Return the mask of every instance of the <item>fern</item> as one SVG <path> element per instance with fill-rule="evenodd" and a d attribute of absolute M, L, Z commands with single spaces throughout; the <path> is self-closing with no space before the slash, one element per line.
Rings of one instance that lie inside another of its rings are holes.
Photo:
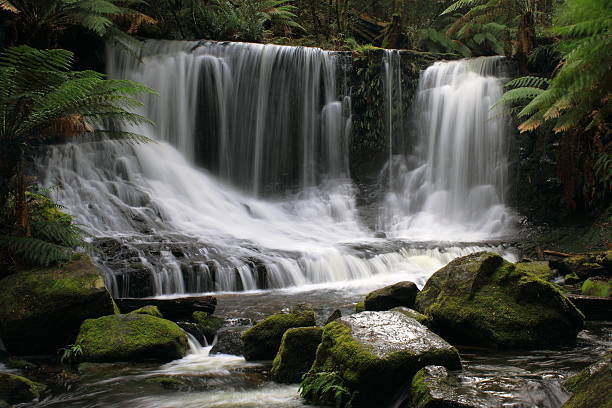
<path fill-rule="evenodd" d="M 338 372 L 320 372 L 318 373 L 307 373 L 303 376 L 299 391 L 301 396 L 311 402 L 316 404 L 329 405 L 334 405 L 339 408 L 342 407 L 350 408 L 352 404 L 351 401 L 352 395 L 349 389 L 344 385 L 344 381 Z"/>

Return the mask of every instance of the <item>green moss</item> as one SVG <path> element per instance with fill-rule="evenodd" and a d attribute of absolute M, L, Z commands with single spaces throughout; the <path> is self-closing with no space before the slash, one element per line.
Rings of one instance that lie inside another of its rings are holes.
<path fill-rule="evenodd" d="M 355 305 L 355 309 L 356 313 L 359 313 L 365 311 L 365 303 L 364 301 L 360 301 Z"/>
<path fill-rule="evenodd" d="M 547 345 L 572 343 L 582 327 L 584 317 L 563 294 L 558 286 L 545 281 L 535 274 L 522 267 L 518 268 L 494 254 L 481 253 L 455 260 L 432 276 L 417 298 L 417 309 L 433 318 L 432 329 L 454 344 L 489 346 L 505 348 L 527 348 Z"/>
<path fill-rule="evenodd" d="M 612 396 L 610 393 L 610 386 L 612 383 L 612 364 L 611 362 L 612 354 L 608 354 L 602 361 L 587 368 L 575 376 L 567 380 L 564 385 L 569 390 L 574 393 L 570 398 L 563 406 L 563 408 L 612 408 Z"/>
<path fill-rule="evenodd" d="M 397 307 L 390 310 L 392 311 L 396 311 L 401 313 L 408 317 L 412 318 L 416 320 L 423 325 L 428 327 L 432 322 L 431 316 L 425 315 L 414 310 L 406 307 Z"/>
<path fill-rule="evenodd" d="M 605 278 L 598 279 L 596 278 L 589 278 L 582 284 L 581 288 L 581 292 L 583 295 L 604 297 L 608 297 L 612 296 L 612 280 Z"/>
<path fill-rule="evenodd" d="M 39 398 L 41 392 L 45 389 L 44 385 L 32 381 L 24 377 L 19 376 L 7 373 L 0 373 L 0 399 L 12 404 L 17 403 L 27 402 L 37 398 Z"/>
<path fill-rule="evenodd" d="M 515 264 L 515 267 L 520 271 L 529 273 L 542 279 L 549 282 L 552 278 L 556 275 L 550 267 L 548 261 L 523 261 Z"/>
<path fill-rule="evenodd" d="M 0 281 L 0 330 L 7 349 L 14 354 L 33 354 L 42 353 L 53 354 L 60 348 L 72 343 L 83 320 L 114 313 L 113 302 L 98 271 L 87 256 L 60 267 L 43 268 L 26 271 L 6 277 Z"/>
<path fill-rule="evenodd" d="M 315 312 L 311 310 L 294 310 L 290 313 L 283 313 L 270 316 L 259 322 L 251 328 L 242 333 L 241 338 L 244 343 L 244 355 L 246 360 L 272 360 L 276 355 L 279 349 L 283 334 L 290 328 L 316 326 Z"/>
<path fill-rule="evenodd" d="M 410 394 L 411 394 L 412 408 L 424 408 L 433 401 L 430 393 L 429 388 L 425 382 L 425 371 L 421 368 L 415 375 L 412 380 Z"/>
<path fill-rule="evenodd" d="M 225 320 L 222 318 L 210 315 L 205 312 L 197 311 L 192 313 L 192 318 L 198 325 L 209 344 L 212 343 L 215 337 L 218 330 L 225 324 Z"/>
<path fill-rule="evenodd" d="M 146 305 L 129 313 L 130 314 L 144 314 L 160 318 L 164 318 L 162 314 L 157 306 L 150 305 Z"/>
<path fill-rule="evenodd" d="M 323 329 L 319 327 L 302 327 L 289 329 L 284 333 L 278 353 L 274 359 L 271 371 L 273 380 L 282 383 L 299 383 L 302 377 L 310 368 L 316 357 L 316 351 L 321 340 Z"/>
<path fill-rule="evenodd" d="M 89 319 L 83 322 L 77 340 L 77 344 L 81 345 L 83 350 L 82 360 L 92 362 L 132 361 L 136 360 L 151 359 L 159 361 L 170 361 L 184 356 L 187 349 L 187 337 L 176 323 L 145 314 L 129 314 L 127 315 L 114 315 L 106 316 L 96 319 Z"/>
<path fill-rule="evenodd" d="M 580 282 L 584 279 L 582 279 L 575 273 L 571 273 L 564 276 L 564 283 L 568 285 L 572 285 Z"/>

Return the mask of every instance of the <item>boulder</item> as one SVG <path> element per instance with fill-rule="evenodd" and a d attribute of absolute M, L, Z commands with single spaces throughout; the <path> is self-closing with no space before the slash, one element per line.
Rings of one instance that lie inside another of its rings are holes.
<path fill-rule="evenodd" d="M 162 314 L 157 306 L 149 305 L 147 305 L 142 307 L 131 312 L 129 313 L 132 314 L 145 314 L 160 318 L 164 318 Z"/>
<path fill-rule="evenodd" d="M 107 315 L 97 319 L 89 319 L 83 322 L 76 343 L 82 346 L 82 353 L 81 360 L 89 362 L 108 362 L 151 360 L 165 362 L 183 357 L 187 351 L 187 337 L 177 324 L 171 321 L 145 314 Z"/>
<path fill-rule="evenodd" d="M 612 353 L 608 353 L 601 361 L 585 369 L 576 375 L 568 379 L 564 384 L 565 388 L 573 393 L 569 400 L 561 408 L 608 408 L 612 407 L 612 393 L 610 392 L 612 383 Z"/>
<path fill-rule="evenodd" d="M 568 299 L 558 287 L 506 261 L 497 254 L 482 252 L 455 259 L 433 274 L 417 297 L 415 310 L 432 317 L 431 329 L 454 344 L 504 348 L 531 348 L 563 344 L 574 343 L 578 332 L 582 329 L 584 316 Z"/>
<path fill-rule="evenodd" d="M 396 307 L 390 310 L 392 311 L 396 311 L 416 320 L 420 323 L 428 327 L 432 321 L 431 317 L 418 312 L 412 309 L 405 307 Z"/>
<path fill-rule="evenodd" d="M 382 311 L 389 310 L 395 307 L 402 306 L 412 308 L 414 304 L 417 295 L 419 291 L 415 283 L 408 281 L 404 281 L 373 291 L 367 295 L 364 301 L 365 310 L 372 311 Z"/>
<path fill-rule="evenodd" d="M 310 368 L 315 359 L 317 348 L 321 341 L 323 329 L 319 327 L 303 327 L 289 329 L 284 333 L 279 350 L 273 362 L 271 371 L 272 379 L 277 382 L 284 383 L 299 383 L 302 377 Z"/>
<path fill-rule="evenodd" d="M 603 297 L 608 297 L 612 296 L 612 278 L 600 277 L 591 277 L 584 281 L 581 287 L 581 291 L 582 295 L 590 296 Z"/>
<path fill-rule="evenodd" d="M 241 337 L 244 343 L 243 354 L 247 361 L 260 360 L 270 360 L 274 359 L 279 349 L 282 337 L 286 330 L 297 327 L 316 326 L 315 313 L 313 310 L 306 310 L 302 308 L 294 308 L 288 313 L 275 314 L 264 319 L 243 333 Z"/>
<path fill-rule="evenodd" d="M 210 344 L 213 342 L 217 332 L 224 324 L 225 320 L 222 318 L 210 315 L 204 312 L 198 312 L 200 311 L 192 313 L 192 318 L 199 328 L 202 334 L 205 338 L 208 344 Z"/>
<path fill-rule="evenodd" d="M 461 364 L 458 352 L 455 348 L 412 318 L 396 311 L 386 311 L 380 312 L 367 311 L 342 318 L 325 326 L 321 343 L 317 350 L 316 359 L 311 368 L 302 381 L 302 396 L 312 403 L 322 405 L 328 404 L 335 405 L 337 400 L 341 400 L 340 406 L 364 407 L 385 406 L 400 395 L 405 393 L 412 377 L 418 370 L 428 365 L 441 365 L 451 369 L 461 369 Z"/>
<path fill-rule="evenodd" d="M 57 350 L 73 343 L 81 324 L 85 319 L 98 317 L 115 313 L 114 304 L 97 269 L 88 257 L 82 255 L 80 258 L 60 267 L 53 267 L 24 271 L 8 276 L 0 281 L 0 331 L 7 350 L 12 354 L 20 355 L 29 354 L 55 354 Z"/>
<path fill-rule="evenodd" d="M 460 390 L 460 381 L 458 377 L 452 374 L 444 366 L 426 366 L 417 372 L 412 380 L 409 400 L 402 406 L 405 408 L 477 408 L 484 406 L 475 399 L 470 397 Z"/>
<path fill-rule="evenodd" d="M 342 314 L 340 310 L 339 309 L 335 309 L 326 320 L 323 326 L 342 317 Z"/>
<path fill-rule="evenodd" d="M 217 333 L 217 340 L 211 349 L 209 354 L 213 355 L 216 354 L 243 355 L 243 342 L 241 338 L 242 333 L 249 329 L 249 326 L 234 326 L 232 327 L 222 327 Z"/>
<path fill-rule="evenodd" d="M 42 384 L 34 382 L 24 377 L 12 374 L 0 372 L 0 401 L 5 401 L 11 404 L 24 403 L 40 397 L 40 394 L 46 387 Z"/>
<path fill-rule="evenodd" d="M 593 276 L 607 276 L 612 277 L 612 251 L 603 251 L 601 252 L 595 252 L 567 257 L 557 260 L 551 260 L 549 265 L 553 268 L 558 269 L 561 274 L 564 275 L 576 274 L 580 279 L 584 280 Z"/>

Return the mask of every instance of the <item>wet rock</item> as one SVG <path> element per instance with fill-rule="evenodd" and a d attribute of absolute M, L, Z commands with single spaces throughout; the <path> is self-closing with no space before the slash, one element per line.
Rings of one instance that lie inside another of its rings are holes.
<path fill-rule="evenodd" d="M 612 296 L 612 278 L 600 277 L 591 277 L 584 281 L 581 287 L 581 293 L 587 296 L 608 297 Z"/>
<path fill-rule="evenodd" d="M 147 305 L 130 312 L 130 314 L 145 314 L 160 318 L 164 318 L 162 314 L 157 306 L 149 305 Z"/>
<path fill-rule="evenodd" d="M 420 323 L 427 327 L 431 324 L 432 320 L 431 317 L 418 312 L 415 310 L 405 307 L 396 307 L 390 310 L 392 311 L 396 311 L 416 320 Z"/>
<path fill-rule="evenodd" d="M 601 251 L 568 257 L 558 260 L 551 260 L 549 265 L 553 268 L 558 269 L 562 275 L 575 274 L 581 279 L 584 280 L 593 276 L 607 276 L 612 277 L 612 251 Z"/>
<path fill-rule="evenodd" d="M 584 317 L 560 290 L 557 286 L 541 279 L 535 275 L 515 266 L 494 253 L 482 252 L 455 259 L 432 276 L 417 297 L 415 310 L 432 317 L 431 329 L 454 344 L 507 348 L 531 348 L 553 345 L 574 343 L 578 332 L 582 329 Z"/>
<path fill-rule="evenodd" d="M 232 326 L 221 328 L 217 333 L 217 340 L 210 351 L 210 355 L 218 354 L 243 355 L 243 342 L 241 338 L 242 333 L 243 333 L 250 328 L 247 326 Z"/>
<path fill-rule="evenodd" d="M 300 383 L 302 375 L 308 371 L 315 359 L 317 348 L 321 341 L 323 329 L 319 327 L 304 327 L 289 329 L 284 333 L 279 350 L 273 362 L 271 372 L 273 381 L 284 383 Z"/>
<path fill-rule="evenodd" d="M 90 362 L 107 362 L 153 360 L 163 362 L 169 361 L 183 357 L 187 350 L 187 337 L 177 324 L 168 320 L 144 314 L 127 314 L 106 316 L 96 319 L 89 319 L 83 322 L 76 343 L 81 345 L 83 353 L 80 360 Z"/>
<path fill-rule="evenodd" d="M 180 377 L 174 376 L 158 376 L 150 378 L 145 381 L 150 384 L 156 384 L 160 385 L 163 389 L 177 391 L 187 391 L 191 390 L 190 383 L 186 380 Z"/>
<path fill-rule="evenodd" d="M 324 324 L 325 325 L 342 317 L 341 311 L 339 309 L 335 309 L 326 320 Z"/>
<path fill-rule="evenodd" d="M 479 408 L 484 406 L 482 404 L 467 396 L 459 390 L 460 382 L 459 378 L 452 374 L 444 366 L 426 366 L 415 374 L 412 380 L 409 401 L 403 405 L 403 408 Z"/>
<path fill-rule="evenodd" d="M 282 337 L 286 330 L 297 327 L 316 326 L 315 313 L 313 310 L 309 310 L 299 307 L 293 309 L 288 313 L 275 314 L 264 319 L 243 333 L 241 337 L 244 344 L 244 353 L 245 359 L 249 361 L 256 360 L 272 360 L 276 355 L 279 349 Z"/>
<path fill-rule="evenodd" d="M 13 354 L 55 354 L 58 349 L 74 342 L 80 326 L 84 320 L 114 313 L 114 304 L 97 269 L 86 255 L 61 267 L 52 267 L 21 272 L 7 277 L 0 281 L 0 331 L 7 350 Z"/>
<path fill-rule="evenodd" d="M 457 350 L 441 338 L 413 319 L 395 311 L 378 312 L 366 311 L 341 318 L 325 326 L 314 364 L 302 382 L 302 396 L 314 404 L 335 404 L 337 396 L 333 390 L 342 390 L 342 406 L 363 407 L 385 406 L 401 394 L 406 392 L 411 379 L 416 372 L 427 365 L 441 365 L 451 369 L 460 369 L 461 363 Z"/>
<path fill-rule="evenodd" d="M 408 281 L 404 281 L 374 291 L 368 294 L 364 301 L 365 310 L 372 311 L 382 311 L 389 310 L 395 307 L 402 306 L 412 308 L 414 304 L 417 295 L 419 291 L 416 285 L 412 282 Z"/>
<path fill-rule="evenodd" d="M 224 324 L 225 320 L 219 317 L 210 315 L 204 312 L 194 312 L 192 316 L 193 319 L 199 327 L 201 332 L 206 339 L 209 345 L 213 342 L 217 332 Z"/>
<path fill-rule="evenodd" d="M 561 408 L 607 408 L 612 407 L 612 394 L 610 391 L 612 383 L 612 353 L 608 353 L 601 361 L 585 369 L 576 375 L 568 379 L 564 384 L 565 388 L 573 393 L 569 400 Z"/>
<path fill-rule="evenodd" d="M 0 401 L 5 401 L 10 404 L 24 403 L 40 397 L 40 394 L 46 387 L 42 384 L 34 382 L 24 377 L 7 373 L 0 373 Z"/>

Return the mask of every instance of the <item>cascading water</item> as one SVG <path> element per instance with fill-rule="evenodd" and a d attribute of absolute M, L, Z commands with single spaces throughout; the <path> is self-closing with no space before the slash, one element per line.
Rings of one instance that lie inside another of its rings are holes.
<path fill-rule="evenodd" d="M 422 73 L 415 100 L 416 141 L 408 155 L 392 156 L 383 175 L 392 181 L 381 210 L 381 227 L 393 236 L 412 239 L 459 240 L 476 240 L 502 236 L 510 232 L 513 221 L 512 211 L 505 205 L 508 172 L 507 153 L 506 117 L 500 110 L 490 110 L 502 93 L 502 77 L 507 74 L 508 65 L 502 57 L 485 57 L 476 59 L 436 63 Z M 393 72 L 388 80 L 393 81 Z"/>
<path fill-rule="evenodd" d="M 115 296 L 123 297 L 219 291 L 236 291 L 360 280 L 393 281 L 410 278 L 422 285 L 426 276 L 451 259 L 480 249 L 468 246 L 433 249 L 429 246 L 415 252 L 399 245 L 371 247 L 376 240 L 361 225 L 356 211 L 353 187 L 347 173 L 350 101 L 342 54 L 309 48 L 237 43 L 149 41 L 141 62 L 110 48 L 107 57 L 110 77 L 138 80 L 158 91 L 162 97 L 146 96 L 144 114 L 158 125 L 126 129 L 151 137 L 156 143 L 133 145 L 112 141 L 71 143 L 52 147 L 38 164 L 44 185 L 61 185 L 56 198 L 96 237 L 95 244 L 101 251 L 98 260 L 107 273 L 107 285 Z"/>

